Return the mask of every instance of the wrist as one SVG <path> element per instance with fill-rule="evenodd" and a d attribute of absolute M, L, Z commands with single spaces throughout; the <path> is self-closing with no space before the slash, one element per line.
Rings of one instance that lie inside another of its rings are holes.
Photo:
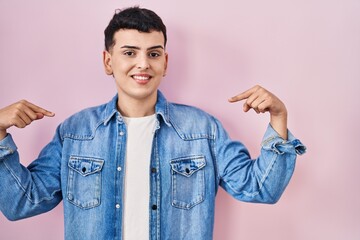
<path fill-rule="evenodd" d="M 4 139 L 7 135 L 7 131 L 5 130 L 1 130 L 0 128 L 0 140 Z"/>
<path fill-rule="evenodd" d="M 276 132 L 285 140 L 287 140 L 287 114 L 285 113 L 286 114 L 278 115 L 271 115 L 270 122 L 271 125 Z"/>
<path fill-rule="evenodd" d="M 287 121 L 287 112 L 285 112 L 280 114 L 274 115 L 270 114 L 272 115 L 270 115 L 271 121 L 284 122 L 286 123 Z"/>

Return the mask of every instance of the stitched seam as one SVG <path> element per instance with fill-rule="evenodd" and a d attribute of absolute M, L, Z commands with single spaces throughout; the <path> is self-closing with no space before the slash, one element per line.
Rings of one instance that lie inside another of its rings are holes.
<path fill-rule="evenodd" d="M 213 139 L 214 137 L 215 136 L 210 136 L 207 134 L 191 134 L 191 136 L 183 134 L 180 130 L 180 128 L 173 122 L 171 122 L 175 130 L 180 137 L 182 139 L 186 141 L 192 140 L 203 139 Z"/>
<path fill-rule="evenodd" d="M 265 173 L 261 179 L 259 183 L 259 190 L 254 192 L 249 192 L 245 190 L 241 191 L 240 192 L 235 189 L 232 185 L 226 182 L 225 183 L 231 190 L 237 194 L 243 194 L 248 197 L 253 197 L 259 194 L 261 191 L 264 185 L 264 183 L 270 172 L 271 171 L 276 160 L 276 154 L 273 158 L 273 159 L 268 166 L 265 172 Z"/>
<path fill-rule="evenodd" d="M 62 136 L 65 138 L 69 138 L 75 140 L 90 140 L 94 139 L 96 132 L 99 127 L 100 126 L 105 122 L 102 120 L 98 122 L 95 126 L 91 135 L 79 135 L 70 133 L 66 133 Z"/>
<path fill-rule="evenodd" d="M 165 111 L 166 121 L 170 122 L 170 105 L 168 102 L 166 105 Z"/>
<path fill-rule="evenodd" d="M 276 138 L 276 136 L 270 136 L 270 137 L 266 139 L 262 142 L 262 146 L 264 146 L 268 144 L 270 142 Z"/>
<path fill-rule="evenodd" d="M 8 164 L 5 163 L 7 162 L 3 162 L 5 166 L 13 177 L 22 191 L 23 191 L 27 199 L 33 204 L 38 204 L 43 201 L 48 200 L 52 200 L 57 192 L 61 191 L 61 189 L 55 190 L 51 195 L 51 197 L 44 197 L 40 199 L 37 201 L 32 200 L 31 196 L 29 196 L 29 195 L 25 189 L 22 185 L 19 178 L 16 175 L 8 165 Z"/>
<path fill-rule="evenodd" d="M 269 175 L 271 170 L 273 169 L 273 167 L 278 155 L 274 154 L 273 157 L 273 158 L 267 168 L 265 174 L 264 174 L 262 179 L 260 181 L 260 189 L 258 190 L 261 190 L 266 179 Z"/>
<path fill-rule="evenodd" d="M 92 140 L 93 138 L 93 136 L 91 135 L 81 135 L 83 136 L 72 134 L 64 134 L 63 138 L 64 137 L 65 138 L 69 138 L 75 140 Z"/>
<path fill-rule="evenodd" d="M 218 127 L 215 121 L 215 127 L 213 131 L 213 136 L 214 136 L 212 140 L 212 144 L 214 160 L 215 164 L 214 163 L 216 171 L 217 183 L 220 182 L 221 177 L 220 174 L 218 163 L 216 151 L 216 140 L 217 134 L 216 136 L 216 131 Z"/>

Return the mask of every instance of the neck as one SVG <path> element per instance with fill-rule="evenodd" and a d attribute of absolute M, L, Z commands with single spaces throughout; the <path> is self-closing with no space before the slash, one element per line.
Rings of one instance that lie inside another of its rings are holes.
<path fill-rule="evenodd" d="M 117 106 L 122 116 L 126 117 L 135 118 L 143 117 L 147 116 L 152 115 L 155 113 L 155 106 L 157 99 L 157 94 L 155 94 L 149 98 L 143 99 L 135 99 L 128 96 L 124 94 L 118 94 L 118 101 Z"/>

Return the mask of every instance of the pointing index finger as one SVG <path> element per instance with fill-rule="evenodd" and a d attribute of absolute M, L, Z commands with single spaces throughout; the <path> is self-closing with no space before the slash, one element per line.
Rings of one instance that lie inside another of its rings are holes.
<path fill-rule="evenodd" d="M 55 116 L 55 113 L 52 112 L 42 108 L 36 105 L 29 102 L 27 102 L 28 107 L 32 109 L 36 114 L 37 112 L 38 118 L 42 118 L 39 116 L 42 114 L 45 116 L 51 117 Z"/>
<path fill-rule="evenodd" d="M 231 103 L 232 103 L 240 101 L 246 99 L 252 95 L 250 94 L 252 94 L 257 90 L 257 86 L 256 86 L 252 88 L 251 88 L 246 91 L 239 94 L 230 98 L 230 99 L 227 100 Z"/>

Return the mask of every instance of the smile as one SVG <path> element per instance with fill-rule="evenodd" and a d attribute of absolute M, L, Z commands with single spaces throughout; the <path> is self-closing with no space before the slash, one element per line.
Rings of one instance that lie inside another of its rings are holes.
<path fill-rule="evenodd" d="M 145 80 L 149 80 L 151 77 L 150 76 L 136 75 L 131 76 L 136 80 L 145 81 Z"/>
<path fill-rule="evenodd" d="M 138 84 L 142 85 L 146 85 L 148 82 L 149 84 L 149 80 L 153 77 L 148 74 L 135 74 L 131 76 L 135 81 Z"/>

